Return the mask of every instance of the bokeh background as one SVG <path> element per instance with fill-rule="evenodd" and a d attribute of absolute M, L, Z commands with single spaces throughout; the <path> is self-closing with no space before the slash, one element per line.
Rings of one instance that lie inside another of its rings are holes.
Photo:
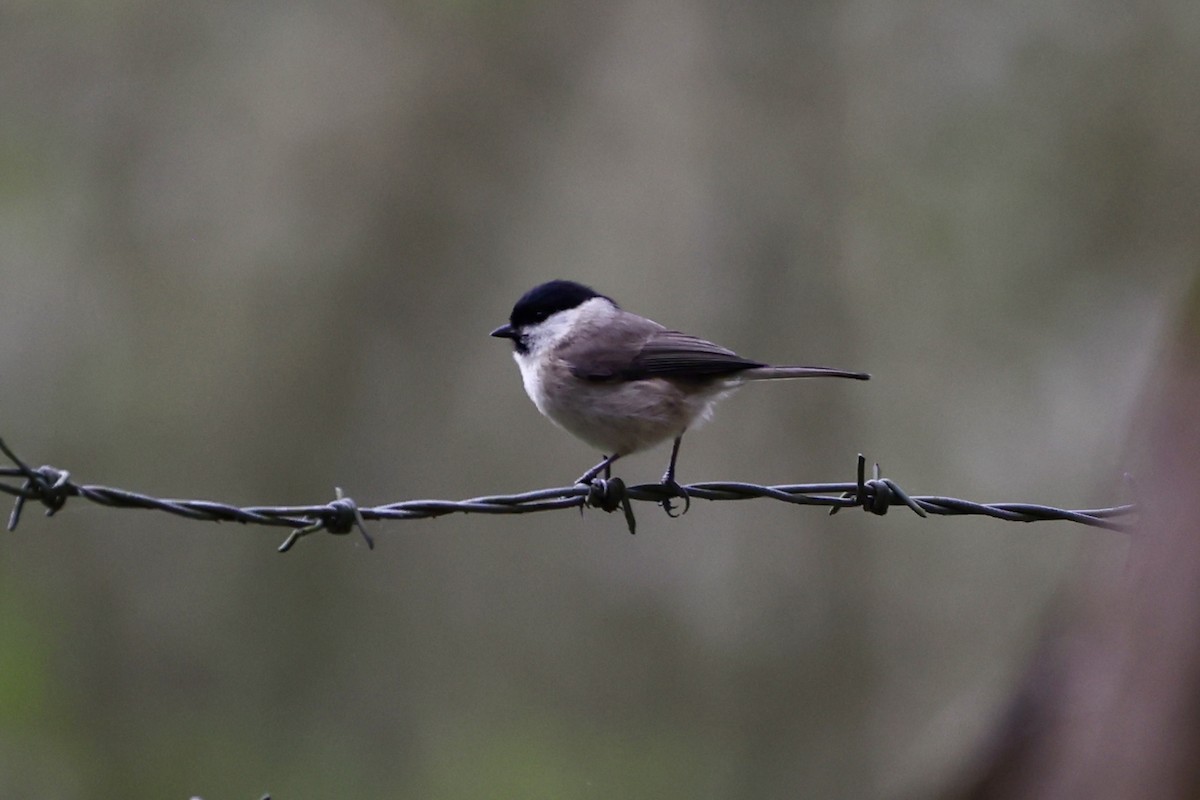
<path fill-rule="evenodd" d="M 565 484 L 598 456 L 542 420 L 525 397 L 505 343 L 486 337 L 527 287 L 555 276 L 588 281 L 634 310 L 760 358 L 870 370 L 871 383 L 816 382 L 749 387 L 684 444 L 680 480 L 849 481 L 860 450 L 911 492 L 1084 507 L 1120 502 L 1129 424 L 1181 291 L 1199 264 L 1200 5 L 1193 2 L 843 3 L 522 3 L 11 2 L 0 5 L 0 434 L 28 460 L 70 469 L 74 478 L 169 496 L 270 504 L 324 502 L 338 485 L 362 503 L 515 491 Z M 280 532 L 72 504 L 51 521 L 29 512 L 0 553 L 0 796 L 65 798 L 126 797 L 723 798 L 928 796 L 972 758 L 1046 625 L 1059 616 L 1081 571 L 1122 564 L 1122 537 L 1069 525 L 821 513 L 762 502 L 696 504 L 681 520 L 642 507 L 637 536 L 602 512 L 378 524 L 373 553 L 356 538 L 312 537 L 279 556 Z M 620 464 L 628 481 L 655 480 L 665 464 L 666 448 Z"/>

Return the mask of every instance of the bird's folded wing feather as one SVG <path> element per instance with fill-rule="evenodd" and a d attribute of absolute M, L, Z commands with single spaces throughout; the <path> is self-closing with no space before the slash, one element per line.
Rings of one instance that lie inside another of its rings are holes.
<path fill-rule="evenodd" d="M 698 337 L 676 331 L 664 330 L 649 338 L 635 359 L 631 371 L 645 377 L 705 378 L 729 374 L 756 367 L 765 366 L 762 362 L 747 359 L 726 348 Z"/>
<path fill-rule="evenodd" d="M 594 381 L 635 380 L 657 377 L 684 379 L 700 379 L 713 378 L 765 365 L 761 362 L 744 358 L 730 350 L 698 337 L 676 331 L 658 329 L 640 338 L 640 344 L 629 342 L 630 347 L 617 354 L 613 349 L 605 353 L 578 353 L 571 370 L 578 377 Z"/>

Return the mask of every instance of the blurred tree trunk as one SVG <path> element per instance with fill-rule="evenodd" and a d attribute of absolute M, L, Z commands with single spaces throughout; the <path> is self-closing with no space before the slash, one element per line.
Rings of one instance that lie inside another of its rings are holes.
<path fill-rule="evenodd" d="M 944 796 L 948 798 L 1188 798 L 1200 795 L 1200 281 L 1196 281 L 1167 347 L 1159 371 L 1146 386 L 1135 443 L 1143 456 L 1136 478 L 1143 510 L 1131 540 L 1127 566 L 1120 575 L 1088 574 L 1082 599 L 1071 619 L 1043 640 L 996 735 L 968 777 Z"/>

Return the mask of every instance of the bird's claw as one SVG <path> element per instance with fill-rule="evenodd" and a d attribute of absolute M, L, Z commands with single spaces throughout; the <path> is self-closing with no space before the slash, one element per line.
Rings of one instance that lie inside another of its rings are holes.
<path fill-rule="evenodd" d="M 669 517 L 675 518 L 684 515 L 690 508 L 690 497 L 682 486 L 672 478 L 664 477 L 661 484 L 669 493 L 659 503 Z M 675 506 L 672 502 L 672 497 L 677 497 L 682 498 L 684 502 L 682 510 L 675 514 Z"/>

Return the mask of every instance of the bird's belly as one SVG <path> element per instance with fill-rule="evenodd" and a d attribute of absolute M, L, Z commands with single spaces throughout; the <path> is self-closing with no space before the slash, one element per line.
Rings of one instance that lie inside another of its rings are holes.
<path fill-rule="evenodd" d="M 530 396 L 541 411 L 557 424 L 605 454 L 626 455 L 649 448 L 680 435 L 699 418 L 705 416 L 715 397 L 715 392 L 699 391 L 694 387 L 682 388 L 664 378 L 622 382 L 586 382 L 571 376 L 572 386 L 569 391 L 550 393 L 530 391 Z"/>

